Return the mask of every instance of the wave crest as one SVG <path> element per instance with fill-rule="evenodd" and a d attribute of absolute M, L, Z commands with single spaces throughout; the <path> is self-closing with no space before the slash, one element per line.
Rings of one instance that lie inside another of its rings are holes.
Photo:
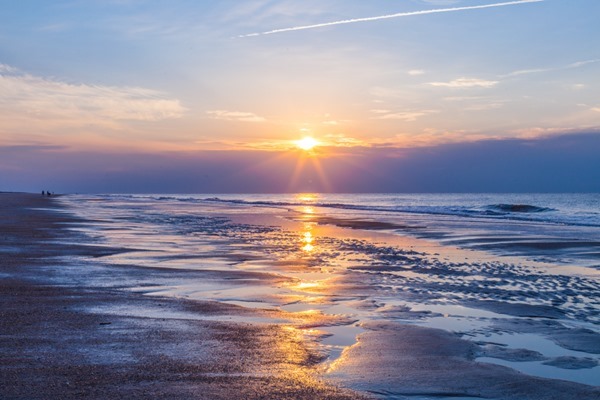
<path fill-rule="evenodd" d="M 554 209 L 545 207 L 541 207 L 533 205 L 523 204 L 497 204 L 488 206 L 489 210 L 501 212 L 506 213 L 537 213 L 551 211 L 555 211 Z"/>

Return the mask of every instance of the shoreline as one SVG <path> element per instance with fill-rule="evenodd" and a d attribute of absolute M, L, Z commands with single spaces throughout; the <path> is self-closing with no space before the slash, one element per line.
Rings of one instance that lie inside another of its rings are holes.
<path fill-rule="evenodd" d="M 84 243 L 64 245 L 64 242 L 77 242 L 81 237 L 61 227 L 74 222 L 86 223 L 62 213 L 52 199 L 39 195 L 1 193 L 0 226 L 5 240 L 0 249 L 0 296 L 3 306 L 0 312 L 0 352 L 3 358 L 0 368 L 0 398 L 29 399 L 179 398 L 184 399 L 243 398 L 360 399 L 361 395 L 326 383 L 318 378 L 313 368 L 320 356 L 295 337 L 273 325 L 235 322 L 236 313 L 249 311 L 213 302 L 193 302 L 169 298 L 154 298 L 131 292 L 88 285 L 93 274 L 112 273 L 93 266 L 91 259 L 106 254 L 106 248 L 87 247 Z M 83 275 L 80 286 L 55 284 L 63 269 Z M 117 311 L 124 305 L 137 310 L 158 309 L 161 313 L 155 316 L 133 316 Z M 113 314 L 101 314 L 88 311 L 97 307 L 118 310 Z M 119 274 L 137 275 L 139 271 L 125 271 L 118 266 Z M 195 314 L 197 319 L 180 318 L 182 312 Z M 222 316 L 223 321 L 209 320 L 214 315 Z M 287 357 L 288 352 L 293 352 L 294 358 Z"/>
<path fill-rule="evenodd" d="M 545 359 L 538 353 L 512 349 L 483 338 L 484 345 L 433 326 L 417 326 L 426 318 L 442 320 L 443 315 L 417 310 L 421 297 L 414 297 L 414 304 L 379 304 L 371 297 L 378 293 L 364 277 L 414 273 L 394 264 L 345 264 L 338 270 L 327 269 L 326 252 L 299 250 L 303 255 L 280 259 L 276 247 L 296 247 L 307 231 L 271 231 L 266 227 L 282 213 L 263 215 L 260 210 L 227 213 L 226 207 L 212 211 L 219 217 L 237 221 L 226 236 L 203 235 L 216 229 L 210 222 L 194 226 L 192 242 L 179 242 L 167 232 L 157 234 L 156 227 L 142 225 L 132 229 L 125 215 L 99 214 L 96 221 L 66 216 L 54 201 L 54 210 L 23 210 L 24 204 L 16 202 L 15 219 L 2 221 L 16 240 L 13 247 L 31 251 L 13 258 L 15 269 L 0 270 L 2 286 L 12 287 L 12 294 L 2 289 L 0 297 L 14 296 L 1 331 L 13 332 L 2 339 L 0 350 L 10 350 L 10 362 L 2 370 L 2 379 L 13 383 L 13 398 L 34 398 L 35 392 L 26 388 L 28 379 L 61 382 L 47 398 L 100 398 L 115 395 L 131 398 L 229 398 L 233 395 L 248 398 L 314 398 L 351 399 L 387 396 L 497 398 L 542 399 L 574 396 L 582 400 L 599 396 L 600 387 L 525 375 L 500 365 L 478 362 L 486 357 L 511 361 L 547 360 L 568 367 L 586 368 L 583 359 Z M 600 350 L 594 345 L 597 334 L 565 330 L 554 319 L 564 316 L 549 307 L 477 300 L 472 303 L 473 310 L 487 309 L 501 332 L 541 332 L 577 350 L 598 354 Z M 351 251 L 374 248 L 360 228 L 321 225 L 311 228 L 315 246 L 345 247 Z M 446 265 L 407 247 L 396 256 L 421 265 L 422 273 Z M 52 200 L 26 196 L 33 206 L 46 208 Z M 28 230 L 43 236 L 21 234 L 14 224 L 24 220 Z M 89 236 L 89 232 L 113 235 L 106 243 Z M 388 257 L 391 247 L 383 247 L 372 255 Z M 7 259 L 15 252 L 3 246 L 0 256 Z M 17 351 L 11 349 L 10 338 L 21 340 Z M 304 226 L 307 221 L 286 221 L 282 225 L 294 224 Z M 511 314 L 516 318 L 497 320 Z M 329 355 L 322 352 L 329 345 Z M 159 217 L 150 211 L 153 220 Z"/>

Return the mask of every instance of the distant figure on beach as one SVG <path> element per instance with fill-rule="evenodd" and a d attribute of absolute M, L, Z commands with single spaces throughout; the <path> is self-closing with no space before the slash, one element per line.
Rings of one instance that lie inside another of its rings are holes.
<path fill-rule="evenodd" d="M 42 195 L 43 197 L 45 195 L 45 191 L 43 189 L 41 193 Z"/>

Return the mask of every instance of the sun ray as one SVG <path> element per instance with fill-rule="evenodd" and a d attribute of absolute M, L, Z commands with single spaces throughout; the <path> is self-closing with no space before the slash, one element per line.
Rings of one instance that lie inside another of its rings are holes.
<path fill-rule="evenodd" d="M 311 157 L 310 159 L 313 166 L 317 174 L 321 184 L 323 188 L 326 192 L 330 192 L 332 191 L 332 187 L 326 175 L 323 167 L 321 163 L 317 158 Z"/>
<path fill-rule="evenodd" d="M 306 156 L 302 154 L 297 159 L 295 167 L 291 177 L 290 178 L 288 187 L 290 191 L 293 191 L 296 187 L 298 181 L 306 163 Z"/>

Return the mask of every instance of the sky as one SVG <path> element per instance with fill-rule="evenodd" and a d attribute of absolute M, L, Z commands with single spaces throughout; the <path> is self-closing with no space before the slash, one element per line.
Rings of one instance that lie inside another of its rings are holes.
<path fill-rule="evenodd" d="M 158 0 L 0 0 L 0 191 L 113 192 L 149 193 L 334 192 L 569 192 L 600 192 L 600 24 L 600 2 L 596 0 L 294 0 Z M 320 144 L 309 152 L 298 148 L 295 142 L 308 135 Z"/>

